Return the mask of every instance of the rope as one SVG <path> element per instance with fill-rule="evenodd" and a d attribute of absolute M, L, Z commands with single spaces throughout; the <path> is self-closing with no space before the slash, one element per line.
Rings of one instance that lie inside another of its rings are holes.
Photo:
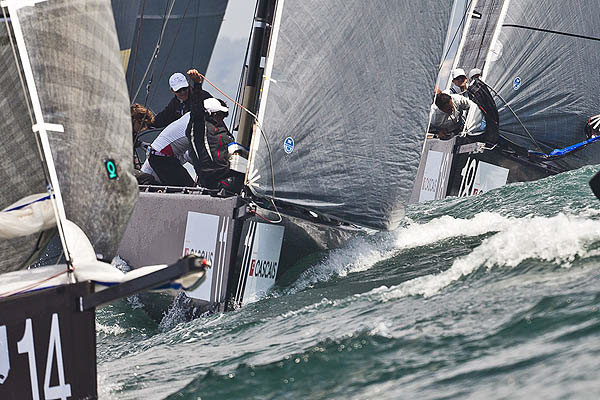
<path fill-rule="evenodd" d="M 130 79 L 130 86 L 129 84 L 130 91 L 129 95 L 131 96 L 131 90 L 133 90 L 135 73 L 137 61 L 139 46 L 141 39 L 141 35 L 142 27 L 144 19 L 145 5 L 146 0 L 143 0 L 141 8 L 140 21 L 138 27 L 138 31 L 134 56 L 132 71 Z"/>
<path fill-rule="evenodd" d="M 203 75 L 199 74 L 203 79 L 213 87 L 220 93 L 239 107 L 253 117 L 256 124 L 267 146 L 269 158 L 271 173 L 272 197 L 270 201 L 279 217 L 279 222 L 281 222 L 282 218 L 280 213 L 274 201 L 275 195 L 275 186 L 274 171 L 271 148 L 267 137 L 259 121 L 257 116 L 235 100 L 230 97 L 214 84 Z"/>
<path fill-rule="evenodd" d="M 174 38 L 172 42 L 166 57 L 161 71 L 158 78 L 158 82 L 162 81 L 167 64 L 180 32 L 184 21 L 187 14 L 188 10 L 191 0 L 188 0 L 188 2 L 185 9 Z M 156 91 L 149 96 L 149 97 L 146 103 L 151 101 Z M 193 48 L 195 48 L 195 38 L 194 40 Z M 154 80 L 151 78 L 151 82 Z M 200 2 L 197 3 L 200 4 Z M 146 106 L 146 104 L 143 105 Z"/>
<path fill-rule="evenodd" d="M 145 72 L 135 93 L 133 99 L 137 98 L 150 69 L 154 64 L 154 62 L 158 56 L 166 28 L 167 24 L 169 20 L 174 6 L 175 0 L 171 0 L 171 4 L 167 6 L 168 11 L 165 9 L 165 14 L 163 20 L 163 24 L 161 28 L 161 32 L 157 41 L 154 51 L 146 68 Z M 147 92 L 152 82 L 152 75 L 147 87 Z"/>
<path fill-rule="evenodd" d="M 480 79 L 483 84 L 487 87 L 498 97 L 502 100 L 505 105 L 515 117 L 516 118 L 518 122 L 528 135 L 538 149 L 539 150 L 543 152 L 543 150 L 539 144 L 533 136 L 525 126 L 519 117 L 516 113 L 508 103 L 497 91 L 482 80 Z"/>

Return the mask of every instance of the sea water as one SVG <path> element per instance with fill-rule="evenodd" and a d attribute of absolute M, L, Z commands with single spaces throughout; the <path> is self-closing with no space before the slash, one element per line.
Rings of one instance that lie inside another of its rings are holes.
<path fill-rule="evenodd" d="M 102 399 L 412 399 L 514 399 L 600 399 L 600 204 L 586 184 L 598 167 L 588 167 L 535 182 L 514 184 L 471 198 L 455 198 L 408 207 L 405 223 L 394 232 L 356 238 L 340 249 L 329 251 L 293 266 L 266 298 L 232 312 L 209 315 L 186 323 L 173 306 L 158 324 L 135 297 L 101 309 L 97 312 L 99 393 Z"/>

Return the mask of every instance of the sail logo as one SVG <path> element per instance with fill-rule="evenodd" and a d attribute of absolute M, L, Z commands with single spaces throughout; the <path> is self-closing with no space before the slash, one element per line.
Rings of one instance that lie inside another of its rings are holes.
<path fill-rule="evenodd" d="M 520 89 L 522 82 L 521 78 L 520 77 L 516 77 L 513 82 L 513 88 L 515 91 Z"/>
<path fill-rule="evenodd" d="M 214 251 L 206 250 L 200 250 L 186 247 L 184 250 L 183 255 L 184 257 L 188 255 L 193 254 L 201 258 L 205 259 L 212 264 L 213 262 L 214 255 Z"/>
<path fill-rule="evenodd" d="M 278 266 L 278 261 L 262 260 L 258 260 L 252 259 L 250 266 L 249 272 L 249 276 L 253 276 L 261 278 L 274 279 L 276 278 Z"/>
<path fill-rule="evenodd" d="M 293 152 L 295 145 L 294 141 L 292 137 L 287 137 L 284 141 L 284 150 L 286 154 L 290 154 Z"/>
<path fill-rule="evenodd" d="M 105 166 L 108 177 L 110 180 L 117 179 L 118 177 L 116 165 L 115 161 L 111 159 L 107 159 L 109 160 L 105 160 Z"/>

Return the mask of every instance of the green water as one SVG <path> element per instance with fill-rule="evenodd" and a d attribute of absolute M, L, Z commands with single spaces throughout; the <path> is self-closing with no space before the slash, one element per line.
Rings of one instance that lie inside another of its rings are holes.
<path fill-rule="evenodd" d="M 268 297 L 239 310 L 178 324 L 175 309 L 159 326 L 135 300 L 118 303 L 98 311 L 98 382 L 101 399 L 350 399 L 464 399 L 593 399 L 600 398 L 600 203 L 593 197 L 586 183 L 598 168 L 589 167 L 536 182 L 511 185 L 474 198 L 454 199 L 409 207 L 405 224 L 395 232 L 354 239 L 343 248 L 325 253 L 315 262 L 294 267 Z"/>

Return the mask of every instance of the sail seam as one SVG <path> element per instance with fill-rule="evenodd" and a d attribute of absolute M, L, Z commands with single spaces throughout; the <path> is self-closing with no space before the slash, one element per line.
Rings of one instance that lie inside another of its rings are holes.
<path fill-rule="evenodd" d="M 524 29 L 542 32 L 547 33 L 555 34 L 572 37 L 583 39 L 596 41 L 600 41 L 600 37 L 596 37 L 576 34 L 567 32 L 556 31 L 542 28 L 539 28 L 521 25 L 513 24 L 503 24 L 502 27 L 508 27 Z"/>

